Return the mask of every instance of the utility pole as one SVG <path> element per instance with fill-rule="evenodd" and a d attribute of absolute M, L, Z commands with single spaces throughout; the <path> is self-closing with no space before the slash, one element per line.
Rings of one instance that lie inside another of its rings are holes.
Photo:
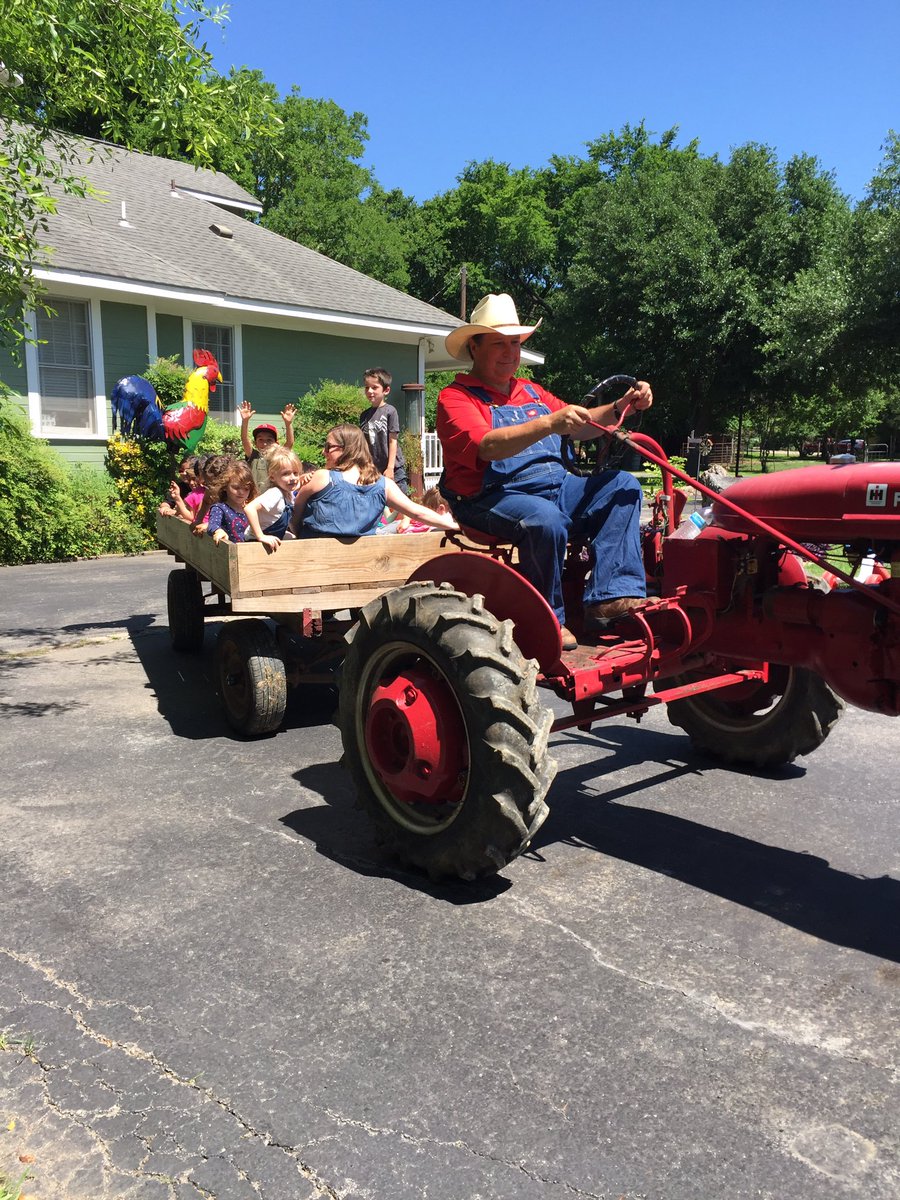
<path fill-rule="evenodd" d="M 467 267 L 464 263 L 460 269 L 460 283 L 461 287 L 460 298 L 460 317 L 464 322 L 466 319 L 467 295 Z"/>

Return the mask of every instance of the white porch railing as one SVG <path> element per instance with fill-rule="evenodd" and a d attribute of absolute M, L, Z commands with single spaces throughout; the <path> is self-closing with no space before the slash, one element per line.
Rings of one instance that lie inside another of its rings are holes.
<path fill-rule="evenodd" d="M 436 433 L 427 432 L 422 435 L 423 461 L 423 471 L 425 488 L 427 489 L 436 485 L 443 469 L 442 449 Z"/>

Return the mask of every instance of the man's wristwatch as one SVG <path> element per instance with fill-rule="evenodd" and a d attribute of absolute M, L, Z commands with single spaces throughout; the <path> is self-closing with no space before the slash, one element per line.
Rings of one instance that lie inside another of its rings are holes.
<path fill-rule="evenodd" d="M 619 407 L 619 400 L 616 400 L 612 405 L 614 416 L 617 421 L 621 421 L 622 417 L 622 413 Z"/>

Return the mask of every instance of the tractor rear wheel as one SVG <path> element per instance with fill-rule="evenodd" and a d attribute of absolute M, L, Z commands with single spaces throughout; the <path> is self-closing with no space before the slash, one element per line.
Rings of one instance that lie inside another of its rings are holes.
<path fill-rule="evenodd" d="M 667 704 L 668 719 L 688 734 L 695 749 L 726 762 L 748 763 L 764 769 L 793 762 L 796 757 L 810 753 L 822 744 L 841 715 L 843 704 L 819 676 L 806 668 L 770 665 L 768 682 L 710 692 Z M 665 682 L 663 686 L 682 685 L 706 677 L 697 671 Z"/>
<path fill-rule="evenodd" d="M 403 586 L 366 605 L 351 635 L 341 677 L 339 709 L 345 764 L 354 779 L 360 806 L 373 818 L 379 843 L 404 863 L 423 869 L 434 879 L 454 876 L 469 879 L 496 872 L 525 850 L 548 813 L 544 798 L 557 768 L 547 751 L 552 714 L 540 704 L 536 685 L 537 663 L 525 659 L 513 639 L 513 622 L 497 620 L 484 606 L 483 598 L 454 591 L 450 584 L 417 583 Z"/>
<path fill-rule="evenodd" d="M 189 568 L 178 568 L 169 573 L 167 584 L 167 610 L 171 645 L 175 651 L 196 652 L 202 648 L 204 637 L 204 600 L 201 581 L 197 573 Z"/>
<path fill-rule="evenodd" d="M 229 724 L 238 733 L 250 736 L 274 732 L 283 721 L 287 700 L 287 684 L 285 666 L 274 637 L 268 626 L 260 618 L 226 622 L 220 631 L 216 651 L 216 671 L 219 691 Z"/>

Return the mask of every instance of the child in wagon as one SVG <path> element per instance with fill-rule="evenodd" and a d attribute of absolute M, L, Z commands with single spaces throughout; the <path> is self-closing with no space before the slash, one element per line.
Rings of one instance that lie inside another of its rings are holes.
<path fill-rule="evenodd" d="M 331 429 L 323 446 L 327 466 L 306 477 L 295 497 L 291 528 L 305 536 L 363 536 L 375 534 L 386 505 L 435 528 L 447 531 L 457 531 L 459 527 L 449 513 L 437 513 L 410 500 L 393 481 L 380 475 L 373 462 L 364 433 L 356 426 L 343 424 Z"/>
<path fill-rule="evenodd" d="M 247 463 L 234 461 L 222 478 L 220 487 L 207 516 L 207 532 L 216 544 L 223 542 L 242 542 L 249 525 L 249 519 L 245 510 L 246 503 L 256 498 L 257 490 L 250 467 Z"/>
<path fill-rule="evenodd" d="M 301 463 L 293 452 L 281 446 L 275 446 L 266 453 L 269 487 L 259 495 L 246 504 L 245 510 L 249 525 L 244 541 L 257 540 L 263 544 L 268 552 L 276 552 L 283 539 L 290 539 L 296 536 L 289 526 L 294 509 L 294 497 L 301 480 Z"/>

